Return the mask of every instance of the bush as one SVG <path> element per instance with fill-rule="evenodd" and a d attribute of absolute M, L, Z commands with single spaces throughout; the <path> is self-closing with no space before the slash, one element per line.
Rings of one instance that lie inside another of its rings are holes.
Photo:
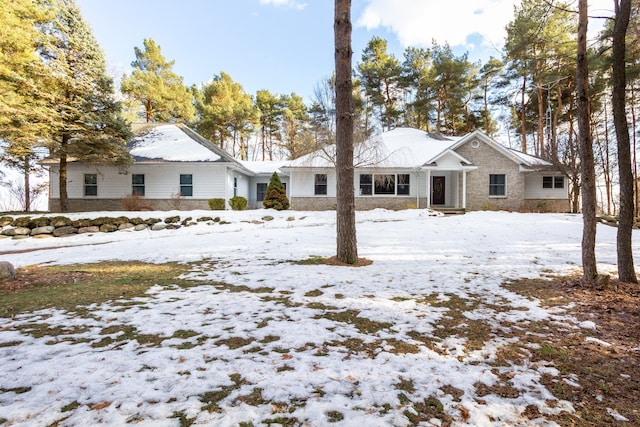
<path fill-rule="evenodd" d="M 153 210 L 151 206 L 142 196 L 138 195 L 131 194 L 126 196 L 126 197 L 122 199 L 122 204 L 127 211 L 148 211 Z"/>
<path fill-rule="evenodd" d="M 239 196 L 236 196 L 229 199 L 229 205 L 231 206 L 232 210 L 241 211 L 241 210 L 245 210 L 247 205 L 247 199 L 243 197 Z"/>
<path fill-rule="evenodd" d="M 271 178 L 271 180 L 267 188 L 265 198 L 262 205 L 266 208 L 272 208 L 276 210 L 285 210 L 289 208 L 289 201 L 286 195 L 286 191 L 279 178 L 278 174 L 274 172 Z"/>
<path fill-rule="evenodd" d="M 211 210 L 225 210 L 226 205 L 225 204 L 225 200 L 222 198 L 214 198 L 208 200 L 208 203 Z"/>

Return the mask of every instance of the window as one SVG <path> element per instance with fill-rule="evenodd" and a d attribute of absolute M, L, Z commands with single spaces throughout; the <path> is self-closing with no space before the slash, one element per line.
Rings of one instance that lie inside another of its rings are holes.
<path fill-rule="evenodd" d="M 193 196 L 193 187 L 192 174 L 180 174 L 180 193 L 182 196 L 189 197 Z"/>
<path fill-rule="evenodd" d="M 543 188 L 548 189 L 554 188 L 559 189 L 565 188 L 564 187 L 564 177 L 562 176 L 543 176 Z"/>
<path fill-rule="evenodd" d="M 315 174 L 315 179 L 314 194 L 317 195 L 327 195 L 327 175 L 325 174 Z"/>
<path fill-rule="evenodd" d="M 233 196 L 236 197 L 238 192 L 238 179 L 239 178 L 235 177 L 233 179 Z"/>
<path fill-rule="evenodd" d="M 132 193 L 133 195 L 144 196 L 145 194 L 145 178 L 144 174 L 132 174 Z"/>
<path fill-rule="evenodd" d="M 391 174 L 381 174 L 379 175 L 375 175 L 374 184 L 374 191 L 376 195 L 395 195 L 395 188 L 396 176 Z"/>
<path fill-rule="evenodd" d="M 268 185 L 267 183 L 257 183 L 256 198 L 257 202 L 264 201 L 265 198 Z"/>
<path fill-rule="evenodd" d="M 506 196 L 506 175 L 502 174 L 491 174 L 489 177 L 489 196 Z"/>
<path fill-rule="evenodd" d="M 97 196 L 97 174 L 85 174 L 84 177 L 84 196 Z"/>
<path fill-rule="evenodd" d="M 409 195 L 410 193 L 410 175 L 408 174 L 398 174 L 397 177 L 397 195 Z"/>
<path fill-rule="evenodd" d="M 372 175 L 370 174 L 360 174 L 360 181 L 359 194 L 362 195 L 372 195 L 373 186 L 372 185 Z"/>

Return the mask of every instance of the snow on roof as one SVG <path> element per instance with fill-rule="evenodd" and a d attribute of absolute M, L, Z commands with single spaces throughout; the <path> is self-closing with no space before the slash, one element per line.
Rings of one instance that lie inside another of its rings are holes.
<path fill-rule="evenodd" d="M 457 142 L 461 137 L 445 137 L 435 134 L 431 134 L 421 130 L 409 128 L 397 128 L 373 137 L 361 144 L 357 144 L 354 148 L 354 164 L 360 168 L 365 166 L 415 168 L 430 163 L 437 157 Z M 333 162 L 335 147 L 331 146 L 301 157 L 287 164 L 290 167 L 333 167 Z"/>
<path fill-rule="evenodd" d="M 257 174 L 268 174 L 270 175 L 274 172 L 280 172 L 280 168 L 285 165 L 291 161 L 285 160 L 281 160 L 279 161 L 239 161 L 244 167 L 248 169 Z"/>
<path fill-rule="evenodd" d="M 220 160 L 221 156 L 217 154 L 194 139 L 176 124 L 166 124 L 151 127 L 142 134 L 134 138 L 129 144 L 131 154 L 137 161 L 152 160 L 160 160 L 176 162 L 193 162 L 216 161 Z"/>
<path fill-rule="evenodd" d="M 509 149 L 509 151 L 525 164 L 529 166 L 553 166 L 552 163 L 542 159 L 513 149 Z"/>

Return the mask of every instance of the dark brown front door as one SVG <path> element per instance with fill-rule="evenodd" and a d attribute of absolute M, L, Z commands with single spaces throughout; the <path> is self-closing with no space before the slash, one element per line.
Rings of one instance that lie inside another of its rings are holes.
<path fill-rule="evenodd" d="M 445 205 L 445 176 L 432 176 L 432 192 L 431 203 L 434 205 Z"/>

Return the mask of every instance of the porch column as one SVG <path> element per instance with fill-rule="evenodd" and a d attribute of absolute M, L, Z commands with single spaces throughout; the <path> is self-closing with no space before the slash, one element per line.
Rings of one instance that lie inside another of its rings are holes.
<path fill-rule="evenodd" d="M 466 209 L 466 177 L 467 171 L 463 169 L 462 176 L 462 209 Z"/>
<path fill-rule="evenodd" d="M 426 173 L 426 208 L 429 209 L 431 205 L 430 194 L 431 170 L 427 168 Z"/>

